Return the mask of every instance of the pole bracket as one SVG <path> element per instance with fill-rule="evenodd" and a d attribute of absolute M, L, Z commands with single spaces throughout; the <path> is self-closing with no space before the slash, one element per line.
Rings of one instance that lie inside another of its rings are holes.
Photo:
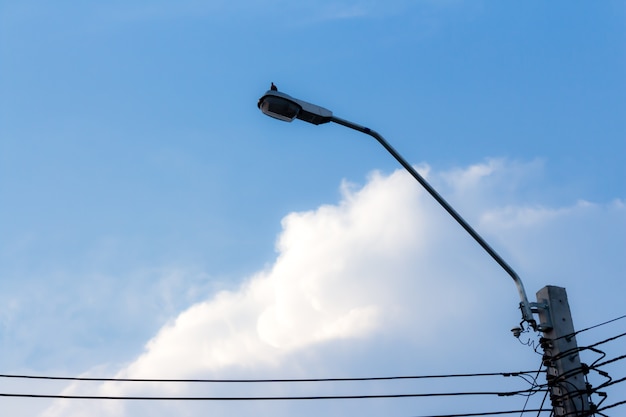
<path fill-rule="evenodd" d="M 553 329 L 553 324 L 551 320 L 551 316 L 549 313 L 549 307 L 547 303 L 529 302 L 530 310 L 531 308 L 532 313 L 538 314 L 540 310 L 544 311 L 547 313 L 544 315 L 545 321 L 537 325 L 537 330 L 544 332 L 549 331 Z"/>

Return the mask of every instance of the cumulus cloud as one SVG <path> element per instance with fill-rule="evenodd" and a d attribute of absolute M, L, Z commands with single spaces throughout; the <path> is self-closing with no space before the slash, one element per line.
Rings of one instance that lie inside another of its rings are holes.
<path fill-rule="evenodd" d="M 506 326 L 519 322 L 518 301 L 513 283 L 406 173 L 399 170 L 387 176 L 375 171 L 362 188 L 343 182 L 338 204 L 321 206 L 314 210 L 289 214 L 282 220 L 282 231 L 276 243 L 277 259 L 265 269 L 244 280 L 238 289 L 220 292 L 209 299 L 192 305 L 164 326 L 145 346 L 144 352 L 117 372 L 117 378 L 199 378 L 270 375 L 310 377 L 321 372 L 352 372 L 356 369 L 377 369 L 375 362 L 384 362 L 388 369 L 404 369 L 401 363 L 411 355 L 426 357 L 440 369 L 454 351 L 485 355 L 483 343 L 467 343 L 486 322 L 508 338 Z M 592 234 L 598 223 L 624 228 L 625 206 L 620 201 L 607 205 L 581 203 L 555 208 L 497 203 L 503 187 L 510 189 L 523 179 L 532 178 L 542 164 L 523 164 L 494 160 L 462 169 L 434 174 L 424 167 L 422 171 L 447 195 L 472 197 L 468 189 L 476 190 L 481 201 L 469 200 L 470 221 L 510 258 L 524 260 L 556 241 L 562 246 L 552 251 L 552 259 L 586 244 L 575 234 L 567 242 L 552 232 L 570 227 L 585 231 L 585 240 L 607 239 L 619 245 L 618 233 L 597 237 Z M 129 385 L 106 383 L 94 389 L 102 395 L 160 395 L 199 391 L 192 387 Z M 164 406 L 140 406 L 117 403 L 89 411 L 89 415 L 170 415 L 173 409 Z M 45 417 L 82 415 L 89 404 L 76 402 L 57 402 L 44 413 Z M 63 393 L 93 393 L 94 387 L 71 385 Z M 206 414 L 206 407 L 187 406 L 188 415 Z M 396 345 L 395 358 L 378 356 L 391 345 Z M 522 271 L 545 267 L 545 256 Z M 531 279 L 533 287 L 548 284 L 545 276 Z M 227 408 L 220 408 L 211 415 L 230 414 Z M 421 370 L 428 370 L 432 364 L 421 362 Z M 490 357 L 497 364 L 497 353 Z M 450 361 L 464 367 L 460 361 Z"/>

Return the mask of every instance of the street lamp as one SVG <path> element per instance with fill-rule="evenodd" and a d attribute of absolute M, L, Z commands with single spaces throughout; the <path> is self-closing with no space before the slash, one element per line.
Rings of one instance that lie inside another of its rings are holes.
<path fill-rule="evenodd" d="M 258 107 L 265 115 L 284 121 L 291 122 L 296 118 L 316 125 L 333 122 L 369 135 L 375 138 L 429 193 L 474 239 L 508 274 L 514 281 L 520 297 L 520 306 L 523 321 L 527 322 L 537 331 L 537 325 L 532 315 L 531 305 L 528 300 L 522 281 L 517 274 L 504 260 L 450 205 L 390 144 L 379 134 L 373 130 L 349 121 L 334 116 L 330 110 L 292 97 L 277 90 L 273 83 L 271 88 L 258 100 Z"/>

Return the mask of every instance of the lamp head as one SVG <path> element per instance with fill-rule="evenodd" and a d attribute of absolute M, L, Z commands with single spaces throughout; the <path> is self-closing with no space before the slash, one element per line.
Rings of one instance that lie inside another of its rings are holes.
<path fill-rule="evenodd" d="M 258 108 L 265 114 L 271 117 L 284 121 L 290 122 L 296 118 L 317 125 L 330 122 L 332 119 L 332 112 L 324 108 L 292 97 L 276 90 L 270 89 L 258 100 Z"/>
<path fill-rule="evenodd" d="M 271 117 L 284 121 L 290 122 L 297 117 L 302 107 L 294 101 L 292 97 L 274 90 L 268 90 L 264 96 L 259 99 L 258 108 L 265 114 Z"/>

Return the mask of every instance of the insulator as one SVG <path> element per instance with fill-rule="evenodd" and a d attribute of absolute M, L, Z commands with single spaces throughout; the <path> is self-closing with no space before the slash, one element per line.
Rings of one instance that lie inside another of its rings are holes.
<path fill-rule="evenodd" d="M 549 349 L 553 346 L 552 345 L 551 340 L 544 337 L 541 337 L 539 340 L 540 345 L 544 350 Z"/>
<path fill-rule="evenodd" d="M 542 357 L 542 362 L 543 366 L 549 367 L 553 366 L 552 358 L 550 354 L 544 353 L 544 355 Z"/>

